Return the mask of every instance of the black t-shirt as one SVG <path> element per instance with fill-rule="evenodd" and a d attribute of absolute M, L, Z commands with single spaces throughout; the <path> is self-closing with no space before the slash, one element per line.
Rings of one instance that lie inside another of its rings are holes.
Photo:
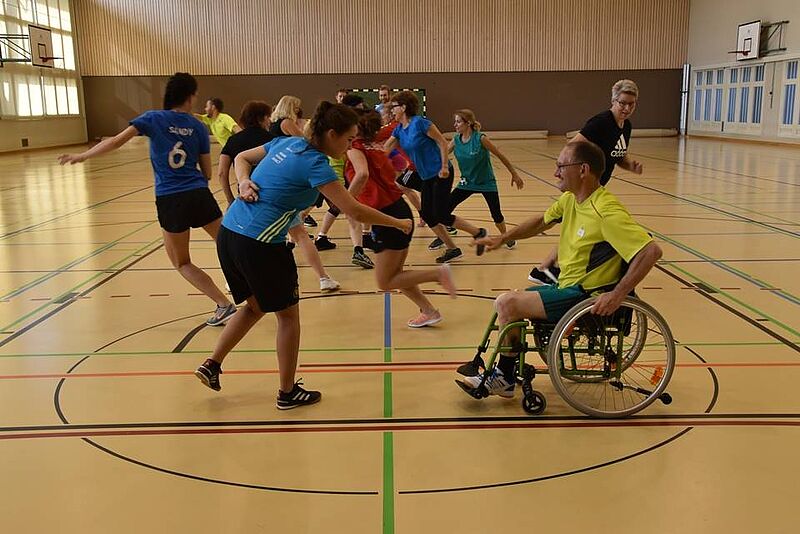
<path fill-rule="evenodd" d="M 281 130 L 281 124 L 286 119 L 285 117 L 279 119 L 271 124 L 269 131 L 274 137 L 283 137 L 288 136 Z"/>
<path fill-rule="evenodd" d="M 611 111 L 607 110 L 589 119 L 582 128 L 580 132 L 586 139 L 598 145 L 605 154 L 606 164 L 605 172 L 600 178 L 601 185 L 607 184 L 610 179 L 615 165 L 624 158 L 627 152 L 632 128 L 631 123 L 627 118 L 620 129 Z"/>
<path fill-rule="evenodd" d="M 247 127 L 229 138 L 222 150 L 220 154 L 225 154 L 234 160 L 237 155 L 243 151 L 262 146 L 274 138 L 268 131 L 260 127 Z"/>

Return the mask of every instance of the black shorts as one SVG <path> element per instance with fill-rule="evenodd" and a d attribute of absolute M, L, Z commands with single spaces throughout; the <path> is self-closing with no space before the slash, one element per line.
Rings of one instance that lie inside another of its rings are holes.
<path fill-rule="evenodd" d="M 299 289 L 297 268 L 292 251 L 283 243 L 264 243 L 221 227 L 217 239 L 217 248 L 220 264 L 234 300 L 238 304 L 253 296 L 256 300 L 262 312 L 273 312 L 285 309 L 299 302 Z"/>
<path fill-rule="evenodd" d="M 404 187 L 412 189 L 421 192 L 422 190 L 422 180 L 419 174 L 414 170 L 406 169 L 408 170 L 403 171 L 400 176 L 396 179 L 396 183 Z"/>
<path fill-rule="evenodd" d="M 156 202 L 159 224 L 166 231 L 172 233 L 181 233 L 190 229 L 202 227 L 222 217 L 220 208 L 208 187 L 195 189 L 156 197 Z"/>
<path fill-rule="evenodd" d="M 411 233 L 407 234 L 396 228 L 392 227 L 373 225 L 371 234 L 375 243 L 374 252 L 379 253 L 385 250 L 404 250 L 408 248 L 413 234 L 413 227 Z M 378 210 L 383 213 L 399 219 L 411 219 L 413 222 L 413 214 L 407 203 L 401 198 L 389 205 Z"/>

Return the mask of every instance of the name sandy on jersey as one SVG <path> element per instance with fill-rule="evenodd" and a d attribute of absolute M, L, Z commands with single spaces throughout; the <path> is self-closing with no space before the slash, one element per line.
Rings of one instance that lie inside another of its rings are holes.
<path fill-rule="evenodd" d="M 193 128 L 189 128 L 170 126 L 168 131 L 169 133 L 183 136 L 191 136 L 194 130 Z"/>

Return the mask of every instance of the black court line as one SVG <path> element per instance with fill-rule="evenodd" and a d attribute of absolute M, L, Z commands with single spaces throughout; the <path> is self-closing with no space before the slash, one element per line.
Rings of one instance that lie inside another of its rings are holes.
<path fill-rule="evenodd" d="M 69 306 L 75 302 L 80 298 L 85 296 L 127 270 L 130 267 L 141 261 L 161 248 L 164 244 L 159 244 L 158 246 L 140 256 L 125 266 L 113 272 L 92 286 L 77 294 L 71 299 L 20 329 L 16 331 L 10 336 L 0 341 L 0 347 L 4 346 L 37 326 Z"/>
<path fill-rule="evenodd" d="M 800 346 L 752 318 L 713 296 L 702 289 L 695 286 L 689 281 L 657 264 L 656 268 L 687 287 L 695 287 L 694 291 L 698 294 L 709 300 L 729 312 L 742 319 L 753 326 L 797 352 L 800 353 Z"/>
<path fill-rule="evenodd" d="M 138 193 L 154 187 L 153 185 L 148 185 L 148 186 L 117 196 L 65 214 L 60 215 L 45 221 L 20 229 L 0 235 L 0 240 L 8 238 L 51 223 L 55 221 L 70 217 L 106 204 L 118 199 Z"/>

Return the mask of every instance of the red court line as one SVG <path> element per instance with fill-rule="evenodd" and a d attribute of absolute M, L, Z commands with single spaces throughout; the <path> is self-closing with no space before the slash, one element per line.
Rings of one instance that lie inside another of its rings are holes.
<path fill-rule="evenodd" d="M 800 427 L 800 421 L 749 420 L 743 421 L 707 421 L 688 420 L 649 421 L 608 421 L 578 422 L 538 422 L 534 420 L 529 422 L 488 424 L 484 423 L 466 424 L 404 424 L 396 425 L 386 424 L 343 426 L 243 428 L 173 429 L 109 430 L 98 430 L 5 434 L 0 434 L 0 440 L 71 437 L 157 436 L 243 434 L 304 433 L 361 432 L 450 430 L 530 429 L 575 428 L 620 428 L 643 427 L 698 427 L 702 426 L 717 427 L 750 427 L 754 426 L 791 427 Z"/>
<path fill-rule="evenodd" d="M 384 364 L 328 364 L 324 367 L 319 367 L 309 364 L 299 367 L 298 372 L 319 373 L 409 372 L 432 371 L 454 371 L 456 366 L 462 364 L 463 360 L 438 362 L 400 362 L 402 365 Z M 194 375 L 194 371 L 184 370 L 175 371 L 145 371 L 123 372 L 81 373 L 56 373 L 0 375 L 0 380 L 27 379 L 95 378 L 116 377 L 178 376 Z M 688 363 L 676 364 L 675 368 L 755 368 L 800 367 L 800 362 L 746 362 L 710 363 Z M 278 374 L 278 369 L 225 370 L 224 375 L 243 375 Z M 643 368 L 662 367 L 662 364 L 642 362 L 634 366 Z M 546 373 L 546 368 L 537 368 L 537 372 Z"/>

